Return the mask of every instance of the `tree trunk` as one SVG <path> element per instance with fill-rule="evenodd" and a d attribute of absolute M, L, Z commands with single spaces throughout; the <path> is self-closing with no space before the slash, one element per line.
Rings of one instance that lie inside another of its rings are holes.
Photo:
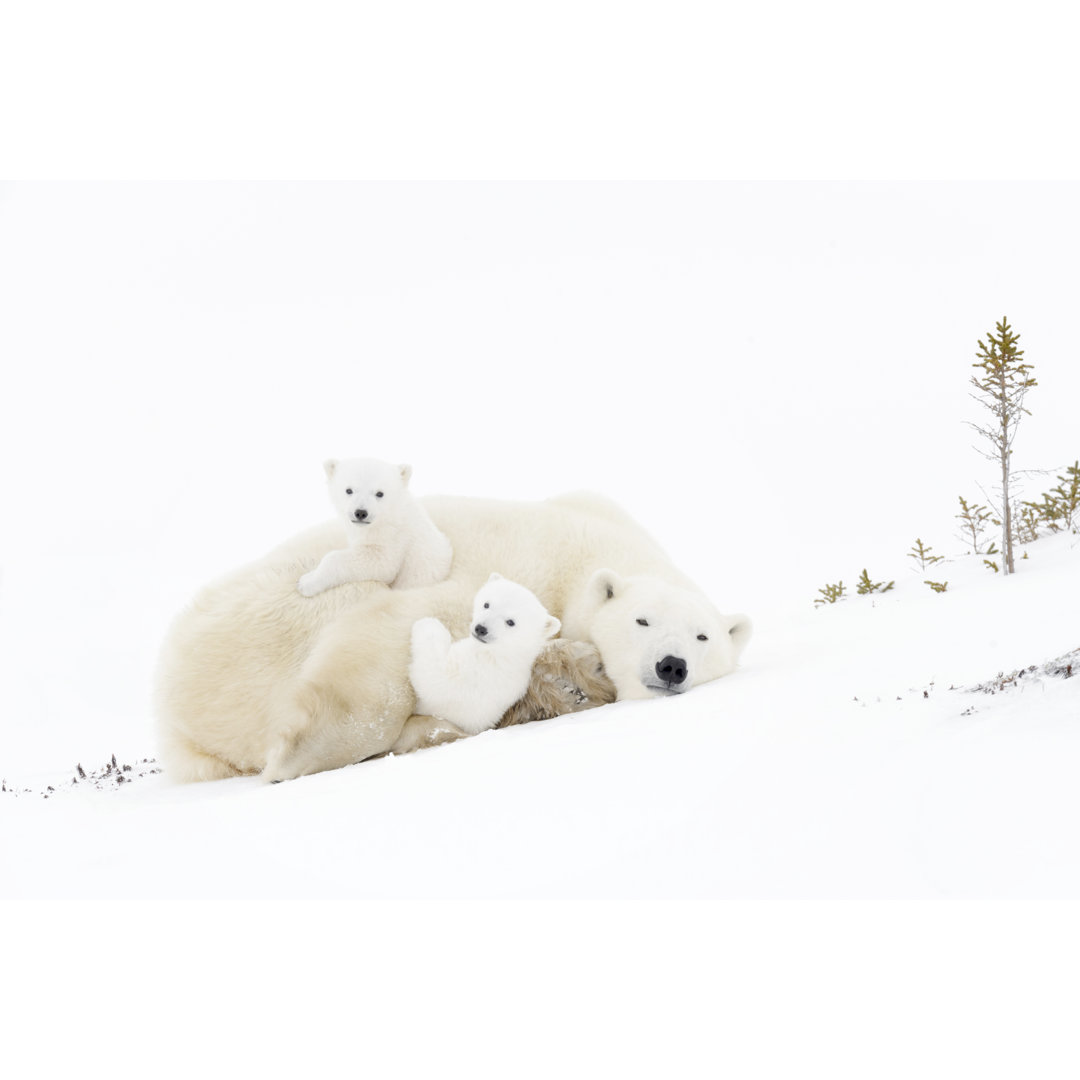
<path fill-rule="evenodd" d="M 1002 365 L 1000 376 L 1001 430 L 1001 444 L 1003 543 L 1002 547 L 1004 575 L 1009 575 L 1014 572 L 1013 551 L 1013 533 L 1011 521 L 1011 503 L 1009 486 L 1009 458 L 1010 454 L 1008 396 L 1004 366 Z"/>
<path fill-rule="evenodd" d="M 1013 550 L 1013 534 L 1011 520 L 1011 505 L 1009 489 L 1009 473 L 1008 450 L 1004 448 L 1002 455 L 1003 547 L 1002 545 L 1004 574 L 1008 575 L 1014 573 Z"/>

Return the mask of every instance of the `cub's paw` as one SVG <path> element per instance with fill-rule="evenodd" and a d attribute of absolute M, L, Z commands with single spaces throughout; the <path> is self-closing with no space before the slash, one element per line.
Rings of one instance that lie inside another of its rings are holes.
<path fill-rule="evenodd" d="M 306 597 L 312 597 L 319 594 L 324 590 L 318 579 L 316 572 L 312 571 L 301 576 L 298 582 L 297 588 L 300 594 Z"/>
<path fill-rule="evenodd" d="M 449 638 L 449 632 L 441 621 L 437 618 L 429 616 L 419 619 L 413 623 L 411 634 L 414 645 L 421 645 L 438 642 L 443 639 Z"/>

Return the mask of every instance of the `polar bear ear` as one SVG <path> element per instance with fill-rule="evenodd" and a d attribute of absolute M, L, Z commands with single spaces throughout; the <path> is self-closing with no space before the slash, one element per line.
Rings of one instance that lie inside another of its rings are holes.
<path fill-rule="evenodd" d="M 561 623 L 558 618 L 549 615 L 544 624 L 544 637 L 548 640 L 557 636 L 561 628 Z"/>
<path fill-rule="evenodd" d="M 412 474 L 412 466 L 408 464 L 403 464 L 399 466 L 401 478 L 402 486 L 407 487 Z"/>
<path fill-rule="evenodd" d="M 749 640 L 752 633 L 752 622 L 748 616 L 742 614 L 727 616 L 731 624 L 728 630 L 735 652 L 736 659 L 740 655 Z"/>
<path fill-rule="evenodd" d="M 612 570 L 605 568 L 595 571 L 590 579 L 587 587 L 590 594 L 601 603 L 614 598 L 621 593 L 625 585 L 624 579 Z"/>
<path fill-rule="evenodd" d="M 503 580 L 503 576 L 497 572 L 493 572 L 488 579 L 488 583 Z"/>
<path fill-rule="evenodd" d="M 324 461 L 323 466 L 328 480 L 332 480 L 339 461 L 331 458 Z"/>

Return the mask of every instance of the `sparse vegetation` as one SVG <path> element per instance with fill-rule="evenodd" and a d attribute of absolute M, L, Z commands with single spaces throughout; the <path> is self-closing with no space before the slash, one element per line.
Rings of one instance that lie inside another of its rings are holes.
<path fill-rule="evenodd" d="M 970 504 L 962 496 L 958 496 L 962 512 L 954 516 L 961 522 L 961 530 L 960 534 L 963 541 L 970 546 L 973 554 L 995 554 L 995 546 L 992 542 L 984 552 L 983 547 L 985 543 L 984 535 L 987 523 L 993 520 L 992 514 L 985 505 L 975 504 Z"/>
<path fill-rule="evenodd" d="M 147 776 L 159 774 L 162 770 L 155 759 L 144 758 L 132 764 L 119 764 L 114 753 L 104 766 L 87 772 L 80 763 L 76 765 L 70 781 L 58 788 L 52 785 L 37 790 L 16 786 L 8 786 L 6 779 L 0 781 L 0 793 L 17 795 L 39 795 L 47 799 L 61 791 L 90 787 L 96 790 L 116 790 L 129 783 Z"/>
<path fill-rule="evenodd" d="M 834 584 L 829 584 L 819 590 L 821 597 L 814 600 L 814 605 L 834 604 L 844 597 L 846 591 L 843 582 L 841 581 Z"/>
<path fill-rule="evenodd" d="M 988 345 L 979 339 L 976 362 L 972 365 L 981 372 L 971 378 L 971 384 L 977 392 L 971 395 L 991 413 L 992 420 L 985 426 L 970 425 L 989 445 L 989 450 L 982 450 L 983 455 L 997 464 L 1000 471 L 999 491 L 1002 538 L 1003 570 L 1006 575 L 1014 572 L 1014 530 L 1012 500 L 1012 448 L 1021 417 L 1031 413 L 1024 406 L 1026 395 L 1038 383 L 1030 374 L 1033 366 L 1023 361 L 1024 351 L 1018 347 L 1019 335 L 1014 333 L 1004 317 L 996 326 L 997 335 L 987 334 Z"/>
<path fill-rule="evenodd" d="M 1001 671 L 994 679 L 966 688 L 970 692 L 977 692 L 991 695 L 1021 686 L 1026 681 L 1032 681 L 1032 677 L 1047 676 L 1064 679 L 1069 679 L 1080 672 L 1080 649 L 1076 649 L 1041 665 L 1033 665 L 1015 670 L 1007 675 Z"/>
<path fill-rule="evenodd" d="M 1023 509 L 1036 522 L 1036 536 L 1038 526 L 1044 525 L 1053 532 L 1063 530 L 1075 533 L 1080 525 L 1080 459 L 1065 470 L 1065 475 L 1057 477 L 1059 484 L 1042 495 L 1040 502 L 1024 502 Z"/>
<path fill-rule="evenodd" d="M 906 554 L 915 561 L 917 572 L 924 572 L 928 567 L 945 560 L 943 556 L 933 554 L 932 546 L 922 544 L 921 538 L 917 538 L 911 551 Z"/>
<path fill-rule="evenodd" d="M 889 581 L 888 583 L 876 582 L 871 582 L 866 568 L 864 568 L 857 583 L 856 589 L 859 595 L 865 595 L 877 592 L 884 593 L 890 591 L 895 586 L 895 581 Z"/>
<path fill-rule="evenodd" d="M 1034 501 L 1016 502 L 1011 456 L 1021 416 L 1031 414 L 1025 406 L 1026 394 L 1038 384 L 1019 344 L 1019 336 L 1004 318 L 995 324 L 995 331 L 978 342 L 971 396 L 990 412 L 992 419 L 984 425 L 968 423 L 987 443 L 979 452 L 999 466 L 998 507 L 990 496 L 985 504 L 959 496 L 959 537 L 970 555 L 982 556 L 983 567 L 996 574 L 1014 574 L 1016 559 L 1028 560 L 1027 550 L 1017 557 L 1016 548 L 1033 543 L 1046 532 L 1066 531 L 1080 535 L 1080 458 L 1056 477 L 1057 484 Z M 918 537 L 907 555 L 913 562 L 911 569 L 923 577 L 923 583 L 939 594 L 948 590 L 948 581 L 937 581 L 924 576 L 931 567 L 946 560 Z M 896 582 L 872 582 L 865 567 L 855 583 L 858 596 L 889 592 Z M 821 589 L 814 605 L 834 604 L 846 595 L 842 582 Z M 991 538 L 990 528 L 1000 529 L 1000 542 Z M 1045 474 L 1049 470 L 1028 470 Z"/>

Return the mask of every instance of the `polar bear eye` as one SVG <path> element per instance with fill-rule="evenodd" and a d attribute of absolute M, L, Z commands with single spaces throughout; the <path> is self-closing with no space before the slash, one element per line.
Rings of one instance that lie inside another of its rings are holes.
<path fill-rule="evenodd" d="M 636 621 L 638 625 L 645 627 L 649 625 L 647 620 L 643 618 L 638 618 Z"/>
<path fill-rule="evenodd" d="M 352 495 L 353 493 L 353 489 L 351 488 L 347 488 L 345 492 L 347 496 L 348 495 Z"/>
<path fill-rule="evenodd" d="M 489 602 L 485 602 L 483 605 L 484 609 L 488 609 L 490 606 Z"/>
<path fill-rule="evenodd" d="M 697 640 L 702 641 L 708 641 L 708 635 L 702 634 L 697 635 Z"/>
<path fill-rule="evenodd" d="M 377 498 L 381 498 L 380 499 L 384 497 L 384 493 L 381 491 L 377 491 L 375 494 Z"/>
<path fill-rule="evenodd" d="M 516 626 L 515 625 L 515 621 L 511 619 L 507 619 L 509 620 L 506 620 L 506 625 L 510 627 Z"/>

